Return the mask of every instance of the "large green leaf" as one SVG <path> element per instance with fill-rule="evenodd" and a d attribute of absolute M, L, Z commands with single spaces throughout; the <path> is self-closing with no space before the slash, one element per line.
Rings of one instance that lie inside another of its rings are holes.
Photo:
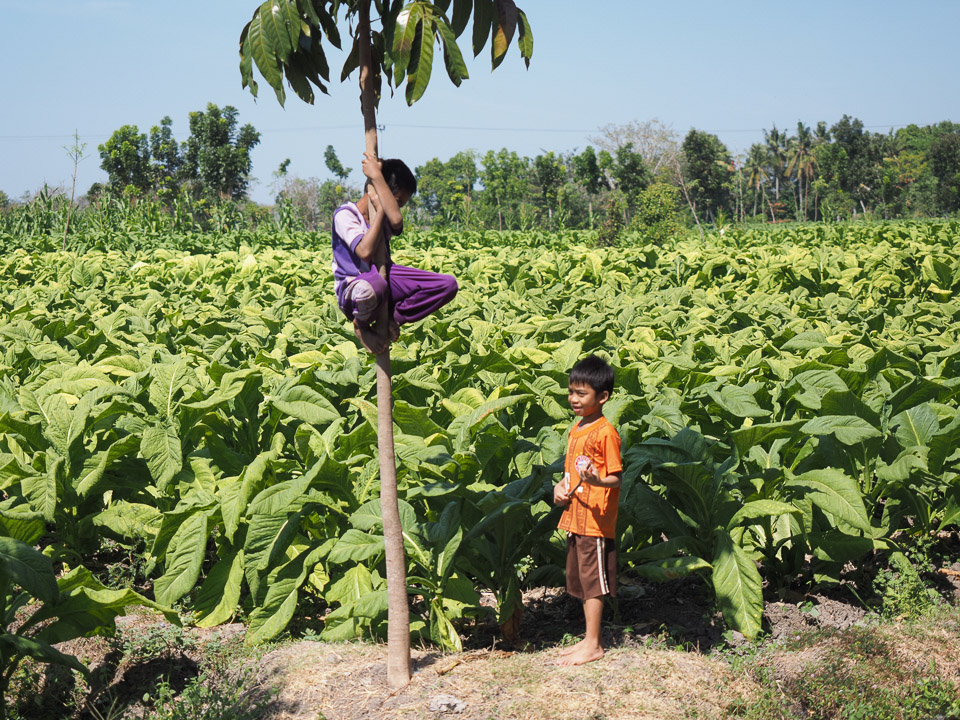
<path fill-rule="evenodd" d="M 915 406 L 891 418 L 891 425 L 896 427 L 896 437 L 903 448 L 928 445 L 930 441 L 940 430 L 938 415 L 928 404 Z"/>
<path fill-rule="evenodd" d="M 855 562 L 860 560 L 869 553 L 875 550 L 881 550 L 887 547 L 887 542 L 868 537 L 854 536 L 835 530 L 824 531 L 808 535 L 811 548 L 816 558 L 830 562 L 838 563 Z"/>
<path fill-rule="evenodd" d="M 726 532 L 719 530 L 714 534 L 713 585 L 719 606 L 725 620 L 730 627 L 741 632 L 748 639 L 755 638 L 760 631 L 763 610 L 762 579 L 754 561 L 731 538 Z"/>
<path fill-rule="evenodd" d="M 118 500 L 103 511 L 93 517 L 93 523 L 98 526 L 107 528 L 121 538 L 136 541 L 144 538 L 151 539 L 157 535 L 162 521 L 162 514 L 155 506 L 143 503 L 135 503 L 122 500 Z"/>
<path fill-rule="evenodd" d="M 180 438 L 174 428 L 168 424 L 151 426 L 144 430 L 140 443 L 140 451 L 146 461 L 148 468 L 158 487 L 163 490 L 182 468 L 183 462 L 183 451 Z"/>
<path fill-rule="evenodd" d="M 846 445 L 854 445 L 869 439 L 882 436 L 880 431 L 865 420 L 856 416 L 847 416 L 825 415 L 813 419 L 807 422 L 800 428 L 803 433 L 810 435 L 823 435 L 832 434 L 837 440 Z"/>
<path fill-rule="evenodd" d="M 30 624 L 43 625 L 35 637 L 46 642 L 60 643 L 95 634 L 110 634 L 115 628 L 115 617 L 125 614 L 128 607 L 140 606 L 163 614 L 166 620 L 173 624 L 180 624 L 178 615 L 170 608 L 152 601 L 130 589 L 112 589 L 104 587 L 86 568 L 78 567 L 59 579 L 60 597 L 57 603 L 44 606 L 30 618 Z"/>
<path fill-rule="evenodd" d="M 518 12 L 518 47 L 527 68 L 529 68 L 533 52 L 533 36 L 532 29 L 525 13 L 521 9 Z"/>
<path fill-rule="evenodd" d="M 945 492 L 945 498 L 946 502 L 940 524 L 941 529 L 951 525 L 960 525 L 960 479 L 955 477 Z"/>
<path fill-rule="evenodd" d="M 443 18 L 437 18 L 435 26 L 443 45 L 444 55 L 444 63 L 449 77 L 455 86 L 459 86 L 463 79 L 470 77 L 453 31 Z"/>
<path fill-rule="evenodd" d="M 178 395 L 186 384 L 189 376 L 187 365 L 181 361 L 175 361 L 154 365 L 151 369 L 152 380 L 149 389 L 149 398 L 152 405 L 159 411 L 162 418 L 171 418 L 175 416 Z"/>
<path fill-rule="evenodd" d="M 259 602 L 262 594 L 261 580 L 269 571 L 271 557 L 276 557 L 292 540 L 299 527 L 301 516 L 299 512 L 289 516 L 284 514 L 270 515 L 257 514 L 252 516 L 247 531 L 244 547 L 244 570 L 248 585 L 256 601 Z"/>
<path fill-rule="evenodd" d="M 285 391 L 278 397 L 271 399 L 272 405 L 285 414 L 316 426 L 324 426 L 340 418 L 340 415 L 327 398 L 311 388 L 303 385 L 297 385 Z"/>
<path fill-rule="evenodd" d="M 795 436 L 804 422 L 803 420 L 790 420 L 778 422 L 754 425 L 734 430 L 730 434 L 740 454 L 745 456 L 752 447 L 763 445 L 780 438 L 789 438 Z"/>
<path fill-rule="evenodd" d="M 193 604 L 193 609 L 197 614 L 196 623 L 198 627 L 212 627 L 227 621 L 236 614 L 240 598 L 244 564 L 243 551 L 237 550 L 225 556 L 215 564 L 204 581 Z"/>
<path fill-rule="evenodd" d="M 418 28 L 423 19 L 423 6 L 418 4 L 411 4 L 405 8 L 398 14 L 393 32 L 394 78 L 394 85 L 399 86 L 410 62 L 413 47 Z"/>
<path fill-rule="evenodd" d="M 719 391 L 713 390 L 708 391 L 711 398 L 722 408 L 736 418 L 757 417 L 763 417 L 769 415 L 769 411 L 765 410 L 758 405 L 753 394 L 743 388 L 732 385 L 723 385 Z"/>
<path fill-rule="evenodd" d="M 33 546 L 45 532 L 45 523 L 41 514 L 33 510 L 26 504 L 12 506 L 8 506 L 0 509 L 0 536 L 11 538 Z"/>
<path fill-rule="evenodd" d="M 106 449 L 86 458 L 78 477 L 74 481 L 74 488 L 79 497 L 84 497 L 93 492 L 102 485 L 106 471 L 119 459 L 136 452 L 141 446 L 141 440 L 135 435 L 131 434 L 117 440 Z"/>
<path fill-rule="evenodd" d="M 407 81 L 405 95 L 407 104 L 412 105 L 422 97 L 429 83 L 432 71 L 434 42 L 434 17 L 425 13 L 418 29 L 411 52 L 411 60 L 407 70 Z"/>
<path fill-rule="evenodd" d="M 284 436 L 277 432 L 269 450 L 259 453 L 243 470 L 239 480 L 227 480 L 222 483 L 219 490 L 221 510 L 226 536 L 232 542 L 242 517 L 247 511 L 250 500 L 258 494 L 266 484 L 272 468 L 284 444 Z"/>
<path fill-rule="evenodd" d="M 12 581 L 38 600 L 49 603 L 56 600 L 58 593 L 58 588 L 51 561 L 40 552 L 20 541 L 7 537 L 0 537 L 0 577 Z"/>
<path fill-rule="evenodd" d="M 30 657 L 42 663 L 55 664 L 65 666 L 87 675 L 90 671 L 74 656 L 63 653 L 44 642 L 14 634 L 2 633 L 0 637 L 0 653 L 5 657 Z"/>
<path fill-rule="evenodd" d="M 165 559 L 165 573 L 154 583 L 154 594 L 157 602 L 170 607 L 194 588 L 199 578 L 206 550 L 209 527 L 209 518 L 205 512 L 195 512 L 185 520 L 170 542 Z"/>
<path fill-rule="evenodd" d="M 837 469 L 828 468 L 819 470 L 814 470 L 792 477 L 785 482 L 785 488 L 797 497 L 806 499 L 851 526 L 868 534 L 872 532 L 861 491 L 856 481 Z"/>
<path fill-rule="evenodd" d="M 46 461 L 47 465 L 45 473 L 25 476 L 21 482 L 22 495 L 29 503 L 31 508 L 41 514 L 48 523 L 54 521 L 59 493 L 59 489 L 64 479 L 65 462 L 64 458 L 51 451 L 46 454 Z"/>
<path fill-rule="evenodd" d="M 384 554 L 384 539 L 382 535 L 371 535 L 350 527 L 341 537 L 329 554 L 329 561 L 335 563 L 345 563 L 349 561 L 359 562 Z"/>
<path fill-rule="evenodd" d="M 658 582 L 665 582 L 683 577 L 693 572 L 710 569 L 711 564 L 701 558 L 690 556 L 664 558 L 634 566 L 631 570 L 639 576 Z"/>
<path fill-rule="evenodd" d="M 323 640 L 340 641 L 358 637 L 365 624 L 354 612 L 354 604 L 363 597 L 373 594 L 373 579 L 369 570 L 360 563 L 347 570 L 343 577 L 332 585 L 325 594 L 325 598 L 328 603 L 337 603 L 341 605 L 324 619 Z"/>
<path fill-rule="evenodd" d="M 249 52 L 259 71 L 275 91 L 279 102 L 283 107 L 285 99 L 282 68 L 277 56 L 278 52 L 264 23 L 264 16 L 269 13 L 272 0 L 267 0 L 255 11 L 252 19 L 246 29 L 247 34 L 244 43 L 241 47 L 241 53 Z"/>
<path fill-rule="evenodd" d="M 364 532 L 380 528 L 382 529 L 382 514 L 381 499 L 374 499 L 365 503 L 350 515 L 349 521 L 353 527 Z M 412 505 L 403 499 L 398 499 L 398 506 L 402 529 L 406 532 L 413 532 L 416 528 L 416 513 Z"/>
<path fill-rule="evenodd" d="M 327 548 L 321 544 L 303 551 L 280 568 L 275 577 L 271 579 L 263 605 L 255 609 L 250 618 L 250 622 L 244 643 L 252 644 L 272 638 L 282 632 L 292 618 L 297 606 L 299 590 L 308 575 L 316 564 L 325 553 Z"/>
<path fill-rule="evenodd" d="M 771 499 L 760 499 L 745 503 L 733 516 L 728 524 L 727 528 L 731 531 L 748 520 L 769 517 L 774 518 L 784 515 L 794 515 L 802 513 L 799 509 L 792 505 Z"/>
<path fill-rule="evenodd" d="M 494 19 L 491 51 L 492 65 L 494 69 L 501 64 L 516 31 L 518 19 L 518 10 L 513 0 L 495 0 L 496 12 Z"/>

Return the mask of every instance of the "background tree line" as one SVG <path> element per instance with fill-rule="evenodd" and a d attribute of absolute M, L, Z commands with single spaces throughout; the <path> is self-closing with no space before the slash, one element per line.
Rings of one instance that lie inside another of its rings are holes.
<path fill-rule="evenodd" d="M 799 122 L 793 132 L 772 128 L 744 154 L 734 155 L 715 135 L 692 128 L 682 139 L 659 120 L 604 126 L 585 149 L 564 153 L 545 151 L 531 159 L 507 148 L 483 153 L 465 149 L 446 160 L 435 158 L 414 169 L 421 187 L 407 210 L 412 224 L 429 228 L 519 230 L 595 229 L 611 241 L 624 228 L 642 230 L 653 242 L 698 223 L 807 221 L 948 216 L 960 212 L 960 124 L 946 122 L 922 127 L 913 125 L 886 133 L 871 133 L 860 120 L 845 115 L 832 126 L 820 121 L 814 128 Z M 123 125 L 97 150 L 108 182 L 91 186 L 86 200 L 123 196 L 140 201 L 151 198 L 170 211 L 207 212 L 225 202 L 239 202 L 255 220 L 273 222 L 285 230 L 328 230 L 332 211 L 346 199 L 359 197 L 360 189 L 347 181 L 353 169 L 344 167 L 332 146 L 326 148 L 325 163 L 330 179 L 291 176 L 287 159 L 272 175 L 273 208 L 258 207 L 246 201 L 251 179 L 251 152 L 261 137 L 251 124 L 239 125 L 237 109 L 209 104 L 206 110 L 189 114 L 189 138 L 178 144 L 168 116 L 144 134 L 134 125 Z M 10 206 L 8 197 L 0 192 L 0 209 Z"/>
<path fill-rule="evenodd" d="M 260 135 L 250 123 L 238 128 L 238 110 L 231 106 L 219 107 L 210 102 L 205 110 L 189 113 L 189 138 L 179 144 L 173 136 L 171 117 L 165 117 L 147 133 L 141 133 L 137 125 L 125 125 L 115 131 L 105 143 L 98 146 L 101 167 L 109 176 L 106 184 L 93 184 L 87 198 L 92 199 L 107 191 L 114 195 L 142 197 L 151 195 L 167 203 L 182 194 L 219 201 L 245 199 L 251 178 L 252 162 L 249 154 L 260 143 Z"/>
<path fill-rule="evenodd" d="M 531 159 L 505 149 L 497 153 L 461 152 L 445 162 L 435 159 L 416 169 L 421 184 L 417 217 L 428 225 L 523 229 L 533 224 L 572 228 L 597 228 L 616 211 L 624 223 L 648 227 L 672 220 L 665 207 L 681 214 L 688 222 L 845 220 L 862 216 L 885 219 L 951 215 L 960 210 L 960 125 L 950 122 L 924 127 L 913 125 L 888 133 L 870 133 L 858 119 L 845 116 L 832 127 L 821 121 L 814 129 L 799 122 L 793 134 L 774 128 L 764 132 L 764 141 L 752 145 L 745 155 L 734 155 L 715 135 L 692 128 L 682 140 L 658 121 L 606 126 L 584 151 L 557 155 L 550 151 Z"/>
<path fill-rule="evenodd" d="M 692 128 L 682 139 L 658 120 L 605 126 L 584 150 L 565 153 L 546 151 L 532 159 L 507 148 L 483 153 L 465 149 L 445 161 L 435 158 L 414 169 L 420 189 L 408 208 L 411 220 L 421 227 L 506 230 L 545 229 L 594 229 L 611 236 L 625 228 L 642 230 L 655 241 L 693 223 L 763 222 L 914 218 L 952 215 L 960 211 L 960 124 L 948 122 L 922 127 L 913 125 L 887 133 L 870 133 L 860 120 L 845 115 L 831 127 L 822 121 L 812 128 L 799 121 L 793 133 L 773 127 L 744 154 L 734 155 L 716 135 Z M 283 178 L 276 200 L 282 209 L 285 202 L 304 230 L 328 226 L 331 208 L 360 191 L 346 183 L 350 170 L 341 167 L 331 146 L 327 148 L 327 166 L 337 180 Z"/>

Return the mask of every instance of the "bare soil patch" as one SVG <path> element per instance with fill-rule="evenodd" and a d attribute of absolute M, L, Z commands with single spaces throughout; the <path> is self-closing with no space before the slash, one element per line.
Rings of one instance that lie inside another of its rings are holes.
<path fill-rule="evenodd" d="M 277 720 L 313 720 L 319 716 L 332 720 L 358 720 L 362 718 L 434 718 L 448 715 L 473 720 L 492 718 L 523 718 L 533 720 L 589 718 L 638 718 L 727 717 L 727 707 L 733 698 L 748 699 L 753 691 L 752 681 L 733 672 L 727 662 L 697 654 L 655 649 L 612 648 L 601 661 L 577 668 L 557 668 L 558 651 L 516 652 L 489 650 L 447 655 L 422 650 L 414 653 L 414 672 L 410 684 L 396 693 L 385 690 L 386 649 L 382 646 L 299 643 L 270 653 L 261 660 L 258 681 L 264 685 L 278 684 L 281 689 L 275 705 Z"/>
<path fill-rule="evenodd" d="M 470 646 L 463 653 L 445 654 L 433 648 L 414 649 L 412 682 L 402 690 L 390 692 L 386 683 L 386 646 L 372 643 L 333 644 L 308 640 L 288 641 L 274 647 L 243 648 L 244 625 L 238 623 L 207 630 L 173 628 L 160 617 L 140 613 L 118 619 L 118 637 L 80 639 L 59 648 L 85 661 L 93 672 L 89 685 L 60 669 L 47 669 L 35 681 L 36 707 L 25 707 L 22 718 L 95 718 L 112 704 L 127 718 L 144 718 L 159 684 L 166 683 L 177 693 L 211 667 L 216 677 L 253 699 L 269 699 L 267 720 L 358 720 L 362 718 L 514 718 L 528 720 L 595 718 L 726 718 L 773 694 L 788 692 L 793 683 L 840 653 L 848 653 L 853 664 L 863 642 L 856 633 L 870 633 L 870 643 L 889 644 L 892 664 L 941 677 L 960 686 L 960 613 L 954 608 L 942 620 L 884 624 L 861 607 L 822 595 L 807 595 L 797 603 L 770 602 L 764 616 L 770 634 L 760 643 L 741 643 L 725 631 L 707 596 L 692 583 L 682 582 L 629 589 L 605 614 L 606 656 L 600 661 L 572 669 L 555 666 L 560 647 L 583 631 L 582 608 L 557 588 L 538 588 L 526 593 L 520 647 L 505 646 L 492 620 L 467 629 Z"/>

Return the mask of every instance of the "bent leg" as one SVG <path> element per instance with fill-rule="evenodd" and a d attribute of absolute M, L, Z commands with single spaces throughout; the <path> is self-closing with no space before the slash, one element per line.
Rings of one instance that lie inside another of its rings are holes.
<path fill-rule="evenodd" d="M 371 353 L 378 354 L 387 349 L 389 341 L 387 329 L 370 326 L 376 321 L 378 310 L 389 296 L 387 284 L 376 269 L 360 274 L 345 290 L 339 306 L 347 317 L 353 320 L 354 331 L 361 344 Z"/>
<path fill-rule="evenodd" d="M 368 325 L 376 318 L 376 311 L 384 300 L 387 293 L 387 284 L 375 268 L 359 275 L 345 291 L 343 303 L 341 308 L 346 315 L 364 325 Z"/>
<path fill-rule="evenodd" d="M 452 276 L 394 264 L 389 270 L 390 290 L 394 304 L 394 319 L 399 325 L 415 322 L 424 318 L 452 300 L 459 289 L 456 279 Z"/>

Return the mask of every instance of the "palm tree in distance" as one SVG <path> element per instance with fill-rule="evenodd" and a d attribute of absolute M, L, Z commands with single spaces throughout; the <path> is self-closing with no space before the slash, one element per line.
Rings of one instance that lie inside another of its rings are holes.
<path fill-rule="evenodd" d="M 808 218 L 806 210 L 810 184 L 815 173 L 816 160 L 813 154 L 814 136 L 809 127 L 798 121 L 796 137 L 791 138 L 788 158 L 787 175 L 796 177 L 799 196 L 798 213 L 804 221 Z"/>
<path fill-rule="evenodd" d="M 780 181 L 783 176 L 786 165 L 787 149 L 787 134 L 778 130 L 775 125 L 770 131 L 764 131 L 764 135 L 768 157 L 768 161 L 774 185 L 774 190 L 775 198 L 779 203 L 780 195 Z"/>
<path fill-rule="evenodd" d="M 761 191 L 765 193 L 761 188 L 768 179 L 766 166 L 767 162 L 767 156 L 766 149 L 763 145 L 757 144 L 753 144 L 750 149 L 744 167 L 748 177 L 747 185 L 754 190 L 753 218 L 756 216 L 757 208 L 757 202 Z"/>

